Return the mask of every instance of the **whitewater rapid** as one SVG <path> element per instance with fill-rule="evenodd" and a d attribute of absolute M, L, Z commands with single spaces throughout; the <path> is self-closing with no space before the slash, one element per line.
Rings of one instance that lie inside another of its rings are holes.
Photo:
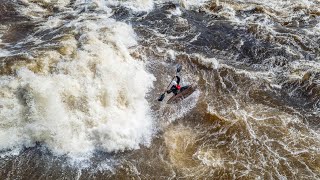
<path fill-rule="evenodd" d="M 0 178 L 65 179 L 273 179 L 320 179 L 320 124 L 320 66 L 319 62 L 320 4 L 318 0 L 292 0 L 288 1 L 266 0 L 178 0 L 174 1 L 132 0 L 123 1 L 113 0 L 5 0 L 0 5 L 0 164 Z M 162 103 L 157 101 L 175 74 L 176 64 L 182 64 L 181 85 L 196 84 L 198 88 L 192 95 L 177 104 L 167 105 L 166 101 L 172 96 L 168 94 Z"/>
<path fill-rule="evenodd" d="M 37 142 L 43 143 L 55 154 L 75 156 L 88 156 L 96 150 L 111 152 L 139 148 L 139 145 L 149 145 L 154 129 L 152 116 L 148 103 L 145 98 L 147 93 L 153 86 L 154 76 L 146 71 L 144 62 L 133 59 L 130 55 L 130 48 L 137 45 L 137 38 L 131 26 L 110 18 L 108 12 L 99 14 L 88 14 L 84 12 L 71 21 L 63 20 L 64 15 L 59 14 L 42 23 L 35 29 L 36 33 L 58 28 L 72 29 L 66 34 L 57 34 L 51 39 L 58 39 L 51 45 L 38 37 L 34 37 L 31 33 L 27 38 L 28 43 L 42 44 L 46 46 L 56 46 L 57 50 L 32 50 L 27 51 L 32 57 L 27 65 L 18 65 L 12 68 L 14 74 L 1 76 L 0 83 L 1 98 L 0 103 L 1 108 L 0 117 L 1 121 L 0 148 L 4 150 L 12 150 L 35 146 Z M 64 7 L 70 2 L 60 1 L 56 3 Z M 35 2 L 29 5 L 34 6 Z"/>

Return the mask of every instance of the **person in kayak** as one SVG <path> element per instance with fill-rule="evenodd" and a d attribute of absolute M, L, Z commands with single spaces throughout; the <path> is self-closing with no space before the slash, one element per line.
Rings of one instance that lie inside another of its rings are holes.
<path fill-rule="evenodd" d="M 178 76 L 176 76 L 177 80 L 178 81 L 173 81 L 172 84 L 173 84 L 169 90 L 167 90 L 167 94 L 170 94 L 171 92 L 175 94 L 173 95 L 177 95 L 179 92 L 181 88 L 180 83 L 179 85 L 180 81 L 180 77 Z"/>

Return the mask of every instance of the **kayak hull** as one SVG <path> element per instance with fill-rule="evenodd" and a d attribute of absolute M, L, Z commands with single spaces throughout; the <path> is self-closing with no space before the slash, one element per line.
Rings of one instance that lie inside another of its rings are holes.
<path fill-rule="evenodd" d="M 197 88 L 197 86 L 195 85 L 190 85 L 190 86 L 186 88 L 186 89 L 181 92 L 180 92 L 176 95 L 172 96 L 167 102 L 167 104 L 173 104 L 178 102 L 186 98 L 192 94 Z"/>

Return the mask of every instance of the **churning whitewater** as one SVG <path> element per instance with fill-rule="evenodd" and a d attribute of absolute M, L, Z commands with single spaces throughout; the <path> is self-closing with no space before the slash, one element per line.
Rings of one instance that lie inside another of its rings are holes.
<path fill-rule="evenodd" d="M 0 5 L 0 149 L 0 179 L 206 179 L 320 179 L 320 0 L 184 0 L 175 1 L 137 0 L 3 0 Z M 181 86 L 195 84 L 198 88 L 192 95 L 175 104 L 165 104 L 172 94 L 167 94 L 162 102 L 157 101 L 175 75 L 176 64 L 183 65 L 178 75 L 182 78 Z"/>
<path fill-rule="evenodd" d="M 25 53 L 32 62 L 14 67 L 7 67 L 16 72 L 1 76 L 1 111 L 0 115 L 1 123 L 0 147 L 4 150 L 11 150 L 16 148 L 33 147 L 36 142 L 41 142 L 56 154 L 83 155 L 91 153 L 95 150 L 101 150 L 107 152 L 138 148 L 140 144 L 149 144 L 153 128 L 153 124 L 147 101 L 145 99 L 145 95 L 152 86 L 153 76 L 145 71 L 143 62 L 135 61 L 131 56 L 128 48 L 137 45 L 135 33 L 130 25 L 116 21 L 107 14 L 91 14 L 83 13 L 70 21 L 63 20 L 64 16 L 59 14 L 54 17 L 50 17 L 48 21 L 42 23 L 34 29 L 35 33 L 30 34 L 23 43 L 32 43 L 34 47 L 17 53 Z M 42 40 L 41 36 L 53 36 L 48 40 Z M 45 50 L 39 50 L 38 44 L 44 44 Z M 59 29 L 69 29 L 66 33 L 62 30 Z M 61 5 L 66 5 L 66 2 L 61 2 Z M 6 57 L 15 56 L 11 54 Z"/>

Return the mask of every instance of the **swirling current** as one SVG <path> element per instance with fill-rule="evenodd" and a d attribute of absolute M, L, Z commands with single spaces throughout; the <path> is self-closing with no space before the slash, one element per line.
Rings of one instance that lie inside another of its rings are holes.
<path fill-rule="evenodd" d="M 185 0 L 173 1 L 141 0 L 2 0 L 0 7 L 0 179 L 296 179 L 320 179 L 320 4 L 320 0 Z M 198 88 L 191 96 L 175 104 L 165 104 L 170 95 L 162 102 L 157 101 L 174 75 L 177 64 L 181 65 L 182 85 L 196 84 Z"/>

